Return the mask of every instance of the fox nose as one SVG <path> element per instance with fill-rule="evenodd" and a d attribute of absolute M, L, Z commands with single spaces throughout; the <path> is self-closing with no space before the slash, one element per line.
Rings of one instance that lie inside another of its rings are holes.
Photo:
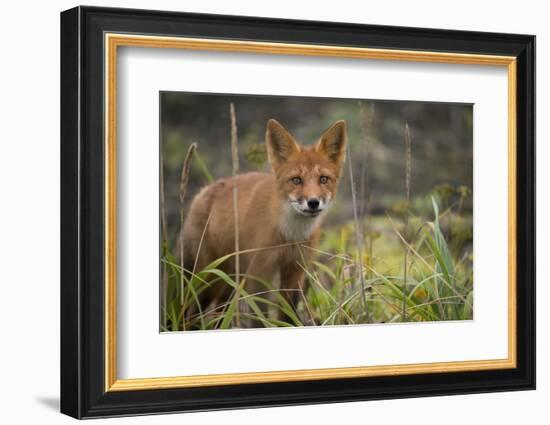
<path fill-rule="evenodd" d="M 312 199 L 308 199 L 307 203 L 308 207 L 312 210 L 316 210 L 319 206 L 320 203 L 318 199 L 316 198 L 310 198 Z"/>

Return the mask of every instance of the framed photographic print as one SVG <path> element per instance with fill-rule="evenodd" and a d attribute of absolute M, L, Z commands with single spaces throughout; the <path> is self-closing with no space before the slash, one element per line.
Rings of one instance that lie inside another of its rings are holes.
<path fill-rule="evenodd" d="M 531 389 L 535 388 L 535 233 L 534 132 L 535 36 L 86 7 L 78 7 L 61 13 L 61 223 L 61 412 L 79 418 Z"/>

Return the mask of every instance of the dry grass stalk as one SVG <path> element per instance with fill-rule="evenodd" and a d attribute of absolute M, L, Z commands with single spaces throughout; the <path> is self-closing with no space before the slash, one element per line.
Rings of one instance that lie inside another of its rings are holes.
<path fill-rule="evenodd" d="M 369 213 L 370 209 L 369 170 L 370 141 L 371 139 L 370 134 L 373 122 L 375 111 L 375 103 L 371 102 L 369 105 L 365 105 L 363 101 L 358 101 L 359 105 L 361 120 L 361 131 L 363 143 L 362 153 L 363 157 L 361 162 L 360 179 L 359 215 L 362 216 Z"/>
<path fill-rule="evenodd" d="M 352 195 L 352 202 L 354 217 L 356 239 L 359 265 L 358 270 L 361 287 L 363 309 L 365 313 L 366 322 L 369 323 L 369 311 L 366 297 L 364 277 L 363 256 L 363 239 L 359 222 L 357 200 L 353 175 L 350 144 L 348 142 L 347 147 L 347 158 L 349 173 L 351 193 Z"/>
<path fill-rule="evenodd" d="M 362 235 L 368 235 L 367 242 L 367 261 L 368 265 L 372 265 L 373 251 L 373 241 L 369 231 L 370 199 L 369 172 L 370 138 L 370 134 L 374 118 L 375 108 L 375 102 L 370 102 L 367 107 L 363 101 L 359 101 L 361 129 L 363 143 L 361 167 L 360 172 L 359 215 L 361 217 Z M 371 273 L 366 271 L 369 278 Z"/>
<path fill-rule="evenodd" d="M 232 101 L 230 105 L 231 137 L 232 171 L 233 181 L 233 202 L 234 216 L 235 250 L 236 253 L 235 258 L 235 281 L 239 286 L 240 278 L 240 268 L 239 227 L 238 204 L 238 190 L 236 178 L 239 170 L 238 145 L 238 138 L 235 108 Z M 240 300 L 238 300 L 235 317 L 238 327 L 239 323 Z M 240 293 L 236 295 L 239 297 Z"/>
<path fill-rule="evenodd" d="M 407 122 L 405 125 L 405 135 L 406 157 L 406 194 L 407 202 L 410 203 L 410 193 L 411 171 L 412 167 L 411 152 L 411 139 L 410 128 Z"/>
<path fill-rule="evenodd" d="M 188 184 L 191 160 L 194 152 L 197 147 L 197 143 L 192 143 L 188 149 L 185 157 L 181 175 L 179 192 L 180 210 L 179 218 L 180 222 L 179 242 L 180 250 L 180 263 L 181 267 L 180 280 L 180 303 L 183 308 L 185 302 L 184 291 L 184 268 L 185 270 L 184 257 L 183 228 L 184 224 L 184 204 L 187 186 Z M 182 314 L 182 327 L 185 331 L 185 314 Z"/>
<path fill-rule="evenodd" d="M 408 122 L 405 123 L 405 149 L 406 153 L 405 158 L 405 191 L 407 204 L 407 208 L 405 214 L 405 235 L 408 240 L 409 215 L 410 199 L 410 188 L 412 164 L 411 155 L 411 137 Z M 407 290 L 408 254 L 409 248 L 406 246 L 404 250 L 404 261 L 403 284 L 403 292 L 402 315 L 402 321 L 405 322 L 407 318 L 407 299 L 408 295 Z"/>

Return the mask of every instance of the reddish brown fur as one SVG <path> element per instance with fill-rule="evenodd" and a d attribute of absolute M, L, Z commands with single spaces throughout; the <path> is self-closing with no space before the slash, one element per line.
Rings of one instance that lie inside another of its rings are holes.
<path fill-rule="evenodd" d="M 289 200 L 316 198 L 330 200 L 334 198 L 345 153 L 346 130 L 344 121 L 336 122 L 313 147 L 300 147 L 288 132 L 276 120 L 269 120 L 266 133 L 266 143 L 274 174 L 267 174 L 254 172 L 241 175 L 236 178 L 225 178 L 205 187 L 195 196 L 183 229 L 185 245 L 185 268 L 200 270 L 217 258 L 234 252 L 235 240 L 233 201 L 233 186 L 236 182 L 238 191 L 239 242 L 241 251 L 252 250 L 257 251 L 240 254 L 240 267 L 241 273 L 258 277 L 270 283 L 279 272 L 280 276 L 280 287 L 289 302 L 296 304 L 298 292 L 303 282 L 303 272 L 298 263 L 306 263 L 311 259 L 313 251 L 299 245 L 316 246 L 320 231 L 320 217 L 303 217 L 289 206 Z M 201 296 L 201 306 L 203 310 L 219 306 L 229 299 L 232 289 L 227 284 L 218 282 L 206 290 Z M 247 279 L 244 290 L 249 294 L 264 291 L 265 287 L 251 279 Z M 234 274 L 234 257 L 220 267 L 229 274 Z M 300 177 L 302 184 L 293 184 L 294 177 Z M 319 183 L 321 176 L 329 177 L 325 184 Z M 193 308 L 187 314 L 195 314 L 197 309 Z M 286 319 L 281 313 L 279 319 Z"/>

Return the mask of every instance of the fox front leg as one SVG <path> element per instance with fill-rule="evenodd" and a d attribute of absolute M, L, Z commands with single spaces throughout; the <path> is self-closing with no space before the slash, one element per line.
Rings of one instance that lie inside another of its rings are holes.
<path fill-rule="evenodd" d="M 305 297 L 304 276 L 303 270 L 297 262 L 281 267 L 280 274 L 280 286 L 281 294 L 285 299 L 296 314 L 297 317 L 298 315 L 297 309 L 300 298 Z M 283 310 L 279 309 L 278 314 L 278 319 L 288 323 L 295 324 L 294 320 L 286 314 Z"/>

